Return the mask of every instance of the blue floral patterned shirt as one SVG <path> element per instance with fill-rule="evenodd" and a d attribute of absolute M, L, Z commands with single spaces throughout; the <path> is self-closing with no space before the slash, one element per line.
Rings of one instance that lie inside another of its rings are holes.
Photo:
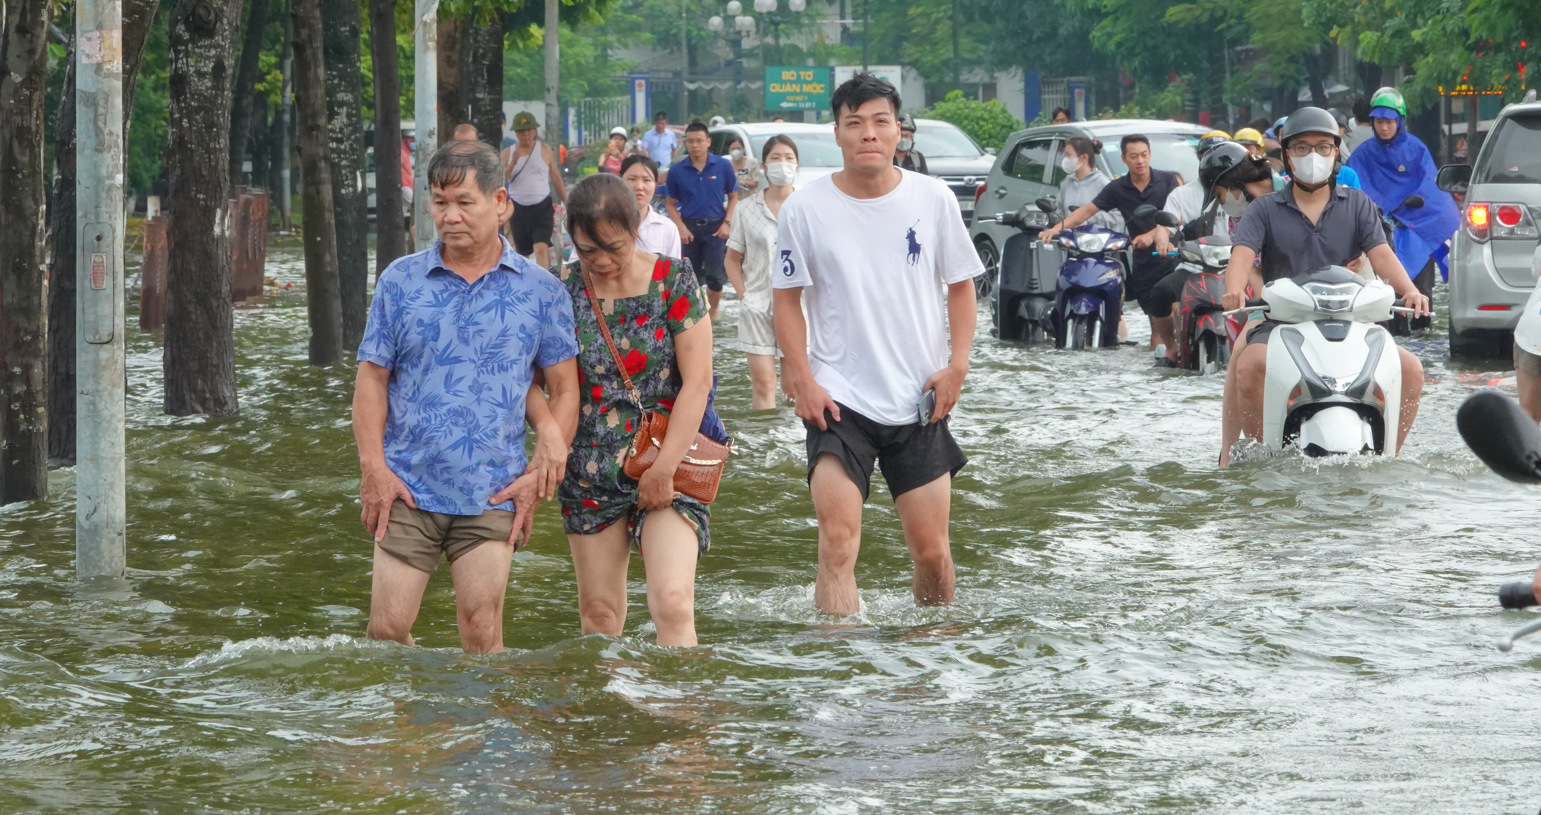
<path fill-rule="evenodd" d="M 528 463 L 524 445 L 526 396 L 536 366 L 546 368 L 578 355 L 571 299 L 565 287 L 548 272 L 519 255 L 505 241 L 498 265 L 473 284 L 444 267 L 438 241 L 431 249 L 395 260 L 378 280 L 358 358 L 390 370 L 384 449 L 387 465 L 406 484 L 420 510 L 459 515 L 479 515 L 487 509 L 513 510 L 512 501 L 492 507 L 487 500 L 523 473 Z"/>

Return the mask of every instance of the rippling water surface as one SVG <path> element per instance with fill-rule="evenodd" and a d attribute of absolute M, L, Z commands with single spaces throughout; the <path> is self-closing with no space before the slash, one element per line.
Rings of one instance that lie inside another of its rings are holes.
<path fill-rule="evenodd" d="M 951 534 L 959 573 L 957 606 L 918 609 L 910 598 L 908 559 L 892 503 L 879 487 L 866 509 L 859 616 L 833 619 L 812 608 L 816 532 L 803 479 L 802 431 L 789 408 L 753 414 L 731 304 L 718 331 L 721 407 L 739 445 L 713 516 L 714 548 L 700 565 L 697 650 L 655 647 L 636 565 L 627 637 L 580 637 L 569 552 L 554 508 L 543 508 L 533 548 L 516 556 L 509 583 L 504 656 L 461 655 L 446 569 L 435 575 L 416 627 L 419 649 L 365 641 L 371 546 L 358 521 L 356 456 L 349 423 L 352 371 L 307 367 L 304 306 L 292 298 L 237 314 L 241 416 L 224 420 L 161 416 L 159 338 L 130 331 L 129 575 L 122 590 L 90 593 L 74 583 L 72 472 L 53 473 L 53 500 L 0 511 L 0 812 L 607 812 L 855 813 L 874 812 L 1533 812 L 1541 798 L 1532 712 L 1541 645 L 1524 642 L 1506 656 L 1491 643 L 1527 616 L 1495 609 L 1494 590 L 1535 566 L 1536 493 L 1492 477 L 1461 446 L 1452 418 L 1462 397 L 1507 372 L 1503 363 L 1452 365 L 1440 330 L 1408 343 L 1429 369 L 1427 396 L 1404 459 L 1313 462 L 1292 456 L 1216 471 L 1220 380 L 1153 371 L 1144 348 L 1080 354 L 999 344 L 982 333 L 954 430 L 973 461 L 957 481 Z M 275 248 L 269 271 L 297 278 L 298 250 Z"/>

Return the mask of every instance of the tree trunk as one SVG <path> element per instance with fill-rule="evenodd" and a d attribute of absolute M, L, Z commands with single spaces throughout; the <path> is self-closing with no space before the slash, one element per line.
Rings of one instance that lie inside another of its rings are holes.
<path fill-rule="evenodd" d="M 46 332 L 44 246 L 44 106 L 47 72 L 46 49 L 49 18 L 47 0 L 6 0 L 4 29 L 0 36 L 0 178 L 0 505 L 47 498 Z"/>
<path fill-rule="evenodd" d="M 169 182 L 168 225 L 169 256 L 164 344 L 164 411 L 172 415 L 236 415 L 238 407 L 234 361 L 229 141 L 234 43 L 242 4 L 199 0 L 178 0 L 169 20 L 170 58 L 170 140 L 166 150 Z"/>
<path fill-rule="evenodd" d="M 343 332 L 336 235 L 329 156 L 327 93 L 322 40 L 322 24 L 318 0 L 291 0 L 295 63 L 295 104 L 299 126 L 297 143 L 300 155 L 302 179 L 302 209 L 308 318 L 311 331 L 309 356 L 311 365 L 328 366 L 342 357 Z"/>
<path fill-rule="evenodd" d="M 65 62 L 65 76 L 55 120 L 54 139 L 56 171 L 53 181 L 52 205 L 48 213 L 50 239 L 48 303 L 48 454 L 50 467 L 66 467 L 75 465 L 76 445 L 75 403 L 77 326 L 76 315 L 76 110 L 76 42 L 72 36 Z"/>
<path fill-rule="evenodd" d="M 269 157 L 271 152 L 268 142 L 269 133 L 267 121 L 268 117 L 268 107 L 265 99 L 253 99 L 248 147 L 252 163 L 250 178 L 252 186 L 267 190 L 270 194 L 270 200 L 276 203 L 276 195 L 272 194 L 274 189 L 269 183 Z"/>
<path fill-rule="evenodd" d="M 257 105 L 266 103 L 255 96 L 255 86 L 259 78 L 259 59 L 266 37 L 269 0 L 249 0 L 250 6 L 242 49 L 235 79 L 231 114 L 229 172 L 232 185 L 239 185 L 242 181 L 244 161 Z"/>
<path fill-rule="evenodd" d="M 376 225 L 377 231 L 376 262 L 377 273 L 384 270 L 391 262 L 407 253 L 400 168 L 401 122 L 400 104 L 401 90 L 396 39 L 395 0 L 370 0 L 371 42 L 374 68 L 375 124 Z"/>
<path fill-rule="evenodd" d="M 329 146 L 328 158 L 333 196 L 337 260 L 344 349 L 355 353 L 362 339 L 367 315 L 368 241 L 367 191 L 364 182 L 365 167 L 361 77 L 358 67 L 361 63 L 361 24 L 359 0 L 321 0 L 324 64 L 326 75 Z"/>
<path fill-rule="evenodd" d="M 1308 85 L 1312 98 L 1311 104 L 1316 107 L 1323 108 L 1328 107 L 1328 99 L 1325 91 L 1322 64 L 1323 58 L 1319 51 L 1314 51 L 1303 54 L 1301 58 L 1307 73 Z"/>
<path fill-rule="evenodd" d="M 437 26 L 438 147 L 452 140 L 456 125 L 465 120 L 465 112 L 462 107 L 460 72 L 464 21 L 459 18 L 445 17 L 441 15 Z"/>
<path fill-rule="evenodd" d="M 503 13 L 498 12 L 486 26 L 468 27 L 463 82 L 468 98 L 469 114 L 468 120 L 477 127 L 482 140 L 500 150 L 502 142 L 503 32 L 504 28 Z"/>
<path fill-rule="evenodd" d="M 76 460 L 76 364 L 77 324 L 76 320 L 75 189 L 75 124 L 74 43 L 67 59 L 65 84 L 55 125 L 55 152 L 57 172 L 54 182 L 54 205 L 48 216 L 51 239 L 48 332 L 49 337 L 48 454 L 51 467 L 72 467 Z M 128 134 L 134 90 L 143 54 L 159 5 L 157 0 L 125 0 L 123 7 L 123 86 L 124 134 Z"/>

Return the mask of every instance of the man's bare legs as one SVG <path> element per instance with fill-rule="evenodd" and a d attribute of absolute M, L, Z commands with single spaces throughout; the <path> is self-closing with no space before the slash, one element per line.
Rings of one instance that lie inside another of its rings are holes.
<path fill-rule="evenodd" d="M 903 493 L 896 500 L 896 506 L 903 526 L 905 538 L 914 563 L 912 587 L 916 602 L 921 605 L 947 605 L 953 603 L 955 588 L 955 571 L 950 549 L 949 535 L 951 475 L 944 475 L 925 485 Z"/>
<path fill-rule="evenodd" d="M 810 485 L 819 526 L 819 558 L 815 590 L 815 605 L 826 613 L 847 615 L 859 612 L 860 602 L 854 571 L 860 545 L 862 505 L 861 493 L 837 458 L 825 454 L 816 464 Z M 917 603 L 924 605 L 950 604 L 954 599 L 955 575 L 948 534 L 951 478 L 945 475 L 923 486 L 904 493 L 895 500 L 914 567 L 912 587 Z"/>
<path fill-rule="evenodd" d="M 818 522 L 818 564 L 814 598 L 816 606 L 826 613 L 847 615 L 859 612 L 859 599 L 854 570 L 860 543 L 863 499 L 859 488 L 851 479 L 838 459 L 830 455 L 823 455 L 817 463 L 809 483 Z"/>
<path fill-rule="evenodd" d="M 1533 420 L 1541 423 L 1541 377 L 1522 370 L 1516 369 L 1516 380 L 1520 405 Z"/>
<path fill-rule="evenodd" d="M 450 564 L 455 591 L 457 618 L 463 649 L 468 653 L 497 653 L 503 650 L 502 615 L 509 568 L 513 549 L 503 540 L 488 540 Z M 392 640 L 407 645 L 414 645 L 411 631 L 430 575 L 387 552 L 377 545 L 374 554 L 371 606 L 367 635 L 370 639 Z"/>
<path fill-rule="evenodd" d="M 752 396 L 751 409 L 756 410 L 765 410 L 774 408 L 776 403 L 777 379 L 776 357 L 770 355 L 746 353 L 752 388 Z"/>

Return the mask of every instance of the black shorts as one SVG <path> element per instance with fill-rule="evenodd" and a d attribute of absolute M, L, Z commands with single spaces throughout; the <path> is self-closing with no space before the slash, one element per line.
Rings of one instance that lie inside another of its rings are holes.
<path fill-rule="evenodd" d="M 1254 326 L 1246 332 L 1246 338 L 1248 345 L 1257 344 L 1266 344 L 1275 328 L 1282 324 L 1281 322 L 1272 320 L 1265 319 L 1258 324 Z"/>
<path fill-rule="evenodd" d="M 1181 299 L 1184 286 L 1189 275 L 1188 271 L 1178 270 L 1167 275 L 1152 287 L 1149 294 L 1139 302 L 1148 316 L 1160 318 L 1170 317 L 1176 303 Z"/>
<path fill-rule="evenodd" d="M 1125 286 L 1125 299 L 1138 301 L 1142 310 L 1149 316 L 1167 316 L 1159 312 L 1160 308 L 1154 293 L 1157 286 L 1174 271 L 1174 264 L 1162 260 L 1142 267 L 1137 266 L 1127 280 Z"/>
<path fill-rule="evenodd" d="M 527 256 L 533 254 L 535 243 L 551 246 L 554 229 L 554 205 L 550 196 L 538 203 L 531 205 L 515 204 L 515 210 L 510 222 L 515 250 L 520 254 Z"/>
<path fill-rule="evenodd" d="M 832 455 L 838 459 L 854 484 L 860 489 L 864 501 L 869 497 L 874 460 L 880 468 L 893 498 L 897 498 L 904 493 L 930 483 L 943 475 L 955 475 L 967 462 L 967 458 L 950 433 L 949 417 L 925 426 L 918 424 L 892 426 L 880 424 L 840 404 L 841 419 L 836 422 L 827 410 L 825 416 L 828 430 L 820 430 L 817 425 L 805 421 L 809 480 L 821 456 Z"/>

